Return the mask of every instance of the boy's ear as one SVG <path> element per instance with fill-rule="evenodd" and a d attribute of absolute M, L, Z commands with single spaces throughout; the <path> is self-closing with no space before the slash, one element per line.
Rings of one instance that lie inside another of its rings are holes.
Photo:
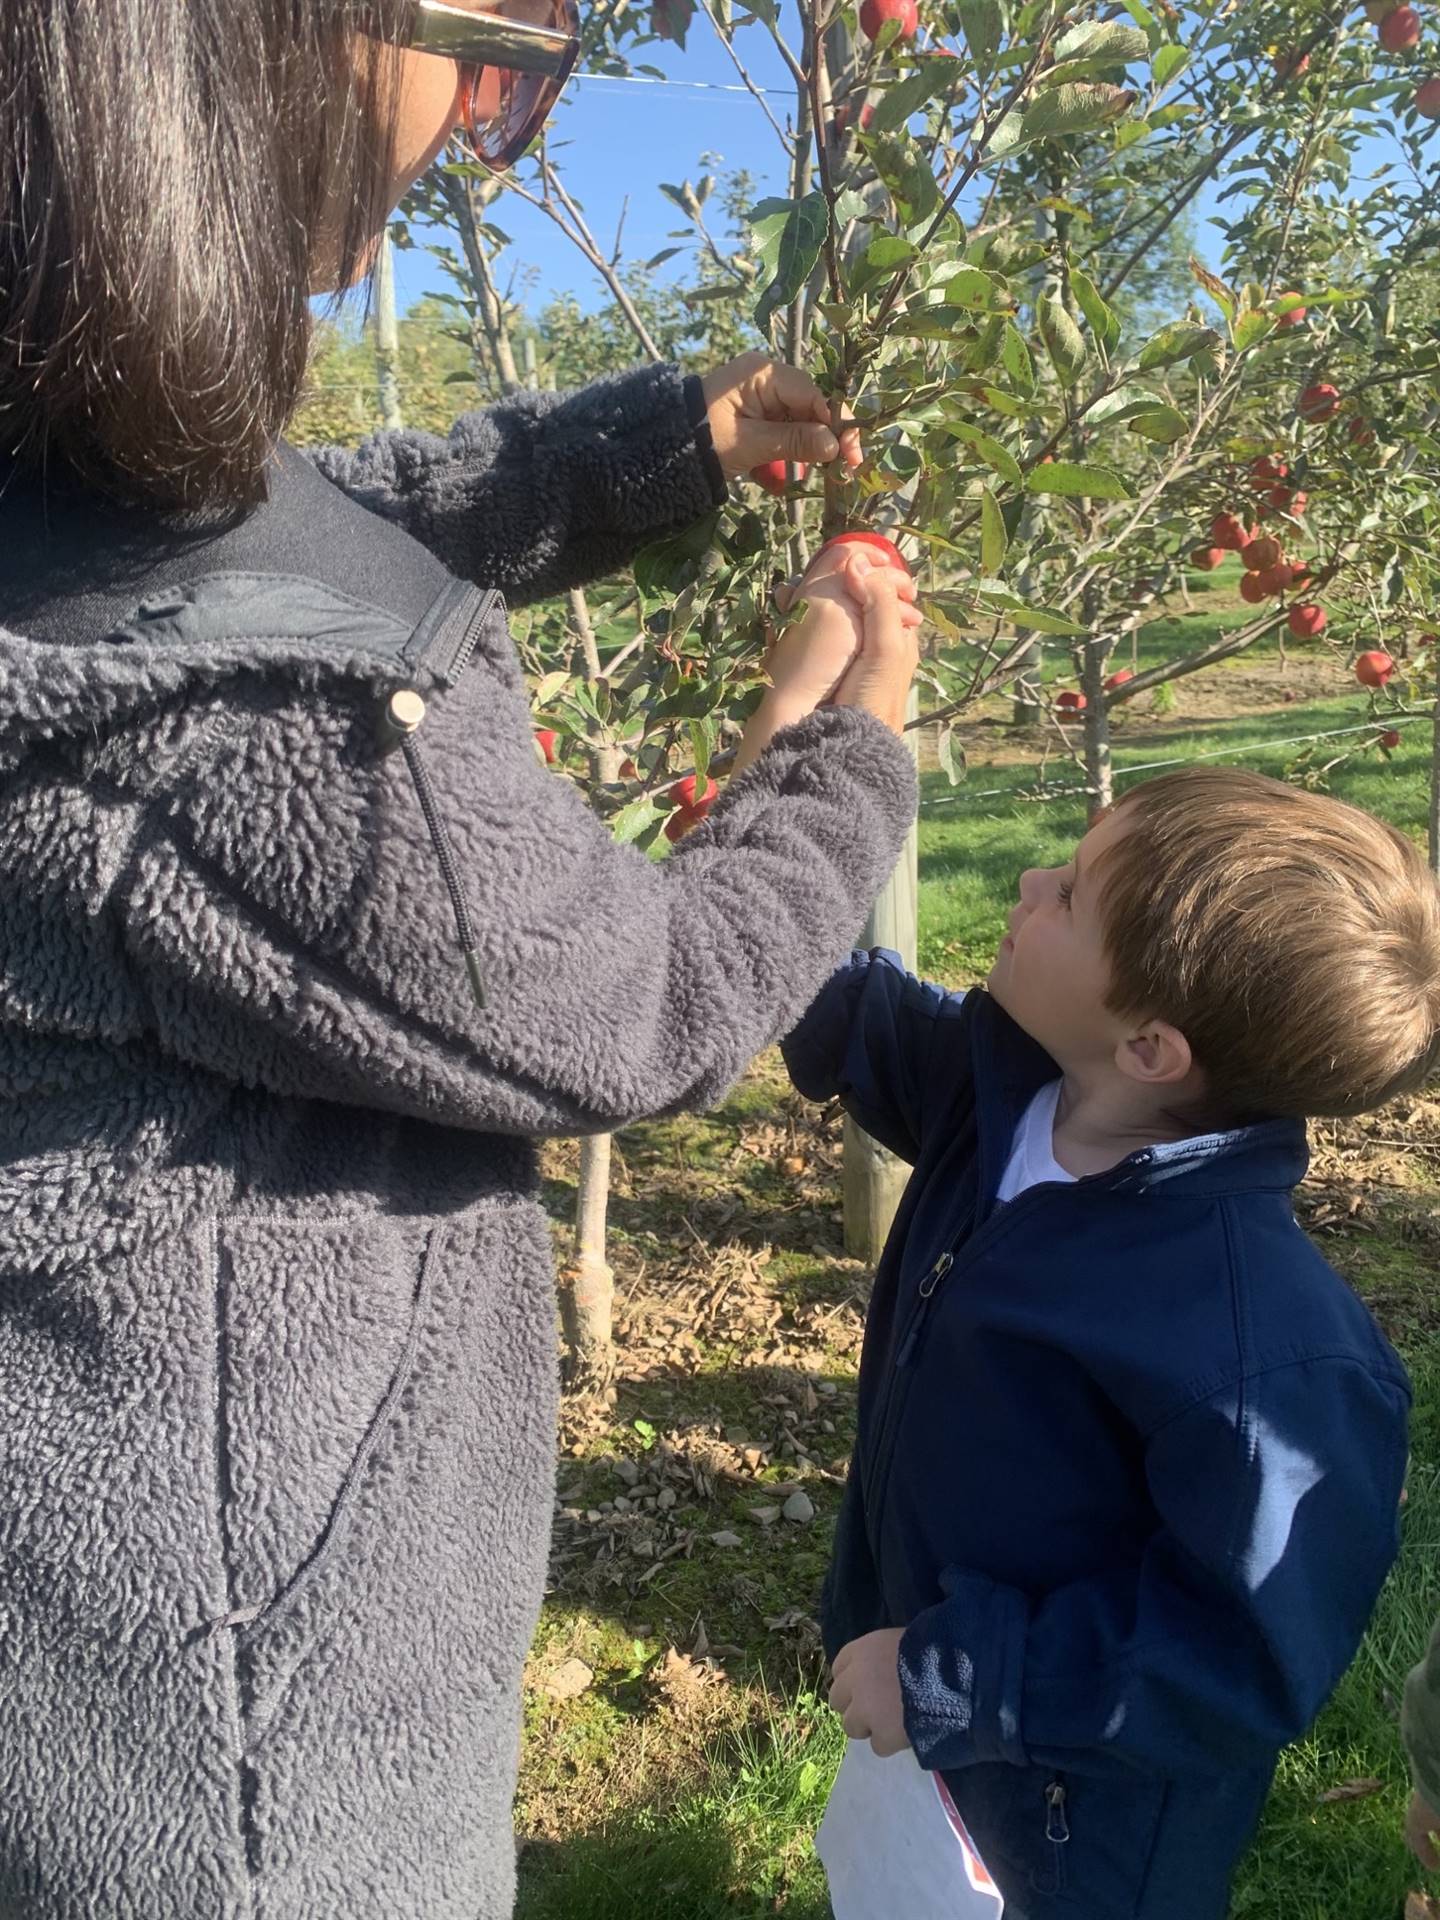
<path fill-rule="evenodd" d="M 1116 1051 L 1116 1064 L 1121 1072 L 1139 1084 L 1155 1087 L 1171 1086 L 1186 1079 L 1195 1064 L 1188 1040 L 1178 1029 L 1166 1022 L 1157 1020 L 1149 1022 L 1120 1042 Z"/>

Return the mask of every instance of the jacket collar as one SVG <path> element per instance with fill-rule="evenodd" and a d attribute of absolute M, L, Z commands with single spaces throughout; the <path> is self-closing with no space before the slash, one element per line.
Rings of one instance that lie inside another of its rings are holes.
<path fill-rule="evenodd" d="M 1080 1184 L 1113 1191 L 1157 1190 L 1199 1198 L 1258 1191 L 1293 1189 L 1304 1178 L 1309 1158 L 1305 1124 L 1296 1119 L 1277 1119 L 1157 1145 L 1133 1153 L 1115 1167 Z M 1003 1173 L 1018 1124 L 1035 1092 L 1061 1075 L 1059 1066 L 1004 1011 L 983 988 L 971 992 L 971 1060 L 974 1079 L 980 1189 L 988 1210 Z"/>

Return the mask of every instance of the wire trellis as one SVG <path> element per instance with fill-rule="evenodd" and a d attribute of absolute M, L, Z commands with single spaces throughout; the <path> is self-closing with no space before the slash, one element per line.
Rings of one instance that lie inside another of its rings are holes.
<path fill-rule="evenodd" d="M 1361 725 L 1223 748 L 1112 768 L 1112 779 L 1118 781 L 1134 775 L 1213 760 L 1233 759 L 1245 755 L 1270 753 L 1283 748 L 1383 730 L 1373 721 Z M 1095 789 L 1087 783 L 1059 787 L 1005 787 L 972 791 L 958 789 L 952 793 L 923 797 L 920 810 L 967 801 L 999 797 L 1033 804 L 1061 799 L 1093 796 Z M 1387 720 L 1386 724 L 1398 730 L 1423 715 L 1409 715 Z M 996 812 L 988 817 L 1003 818 Z"/>

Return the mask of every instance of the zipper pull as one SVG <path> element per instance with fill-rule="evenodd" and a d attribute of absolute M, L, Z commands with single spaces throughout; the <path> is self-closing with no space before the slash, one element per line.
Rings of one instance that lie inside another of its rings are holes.
<path fill-rule="evenodd" d="M 945 1251 L 920 1282 L 918 1292 L 921 1303 L 896 1361 L 897 1368 L 908 1365 L 912 1357 L 935 1291 L 953 1263 L 953 1252 Z"/>
<path fill-rule="evenodd" d="M 1053 1781 L 1045 1788 L 1046 1814 L 1046 1838 L 1054 1844 L 1064 1844 L 1070 1840 L 1070 1832 L 1066 1811 L 1066 1787 L 1058 1781 Z"/>

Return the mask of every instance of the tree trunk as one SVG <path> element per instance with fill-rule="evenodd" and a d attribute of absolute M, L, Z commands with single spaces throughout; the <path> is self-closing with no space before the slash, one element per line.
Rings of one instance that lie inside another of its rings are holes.
<path fill-rule="evenodd" d="M 1104 686 L 1108 649 L 1103 638 L 1092 631 L 1084 642 L 1081 681 L 1086 704 L 1083 715 L 1083 739 L 1086 780 L 1088 791 L 1088 816 L 1091 821 L 1112 804 L 1113 792 L 1109 718 Z M 1098 587 L 1086 588 L 1082 603 L 1087 626 L 1097 616 L 1099 597 Z"/>
<path fill-rule="evenodd" d="M 1432 754 L 1429 801 L 1429 856 L 1432 869 L 1440 876 L 1440 648 L 1437 649 L 1434 667 L 1436 697 L 1432 713 Z"/>
<path fill-rule="evenodd" d="M 877 1143 L 847 1116 L 844 1125 L 843 1174 L 845 1247 L 848 1253 L 873 1265 L 878 1262 L 911 1170 L 906 1164 Z M 912 824 L 896 867 L 874 904 L 862 938 L 865 947 L 884 947 L 898 952 L 907 968 L 913 972 L 917 964 L 918 898 L 918 844 L 916 823 Z M 918 713 L 918 691 L 912 687 L 908 717 L 913 720 Z M 919 730 L 913 729 L 906 736 L 914 752 Z"/>
<path fill-rule="evenodd" d="M 608 1383 L 614 1368 L 613 1327 L 614 1276 L 605 1254 L 612 1139 L 608 1134 L 581 1138 L 574 1258 L 561 1277 L 560 1300 L 566 1347 L 566 1379 L 571 1389 L 597 1389 Z"/>
<path fill-rule="evenodd" d="M 398 430 L 404 427 L 398 372 L 399 352 L 398 323 L 392 242 L 387 228 L 382 235 L 377 258 L 376 356 L 378 365 L 380 409 L 383 427 L 388 430 Z"/>

